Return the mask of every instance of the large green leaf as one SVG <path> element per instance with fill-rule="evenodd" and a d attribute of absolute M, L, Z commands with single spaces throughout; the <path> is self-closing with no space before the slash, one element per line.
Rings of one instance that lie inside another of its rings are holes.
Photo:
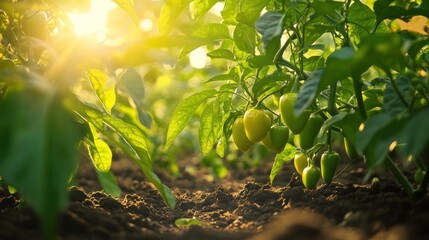
<path fill-rule="evenodd" d="M 176 108 L 173 114 L 172 119 L 169 125 L 167 135 L 165 149 L 168 149 L 174 140 L 178 135 L 185 127 L 192 115 L 195 111 L 203 102 L 209 98 L 213 97 L 218 91 L 211 89 L 209 90 L 205 90 L 201 92 L 196 93 L 180 101 L 179 105 Z"/>
<path fill-rule="evenodd" d="M 93 69 L 87 72 L 87 76 L 90 82 L 92 87 L 106 112 L 110 114 L 112 108 L 116 102 L 115 83 L 114 79 L 109 76 L 108 74 L 103 71 L 97 69 Z"/>
<path fill-rule="evenodd" d="M 200 122 L 199 135 L 199 139 L 201 150 L 202 156 L 206 155 L 213 150 L 213 147 L 216 141 L 218 140 L 222 125 L 222 120 L 223 116 L 220 104 L 217 100 L 215 100 L 209 103 L 208 103 L 201 115 Z"/>
<path fill-rule="evenodd" d="M 133 1 L 131 0 L 111 0 L 114 2 L 120 7 L 130 14 L 135 24 L 138 24 L 137 17 L 133 4 Z"/>
<path fill-rule="evenodd" d="M 83 126 L 75 121 L 74 116 L 63 107 L 63 100 L 61 96 L 52 91 L 43 91 L 32 89 L 25 89 L 21 91 L 10 90 L 6 96 L 0 102 L 0 174 L 7 183 L 15 187 L 25 199 L 34 209 L 41 219 L 42 225 L 46 234 L 46 239 L 54 239 L 57 222 L 57 214 L 66 205 L 68 196 L 66 190 L 69 178 L 73 171 L 77 162 L 78 153 L 77 148 L 78 142 L 82 140 L 85 133 Z"/>

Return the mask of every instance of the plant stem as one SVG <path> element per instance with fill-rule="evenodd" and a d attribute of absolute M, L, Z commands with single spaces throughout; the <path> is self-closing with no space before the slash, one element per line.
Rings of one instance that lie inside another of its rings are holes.
<path fill-rule="evenodd" d="M 359 75 L 354 74 L 352 75 L 354 91 L 357 100 L 358 106 L 358 108 L 364 120 L 368 117 L 367 116 L 363 100 L 362 91 L 361 93 L 362 83 Z"/>
<path fill-rule="evenodd" d="M 330 127 L 328 130 L 327 138 L 328 152 L 332 152 L 332 131 Z"/>
<path fill-rule="evenodd" d="M 337 114 L 336 103 L 336 90 L 337 84 L 338 83 L 334 82 L 330 84 L 330 90 L 328 106 L 328 111 L 332 116 Z"/>
<path fill-rule="evenodd" d="M 400 170 L 394 162 L 390 156 L 387 156 L 385 163 L 387 167 L 390 171 L 395 177 L 399 183 L 403 186 L 410 198 L 413 198 L 414 189 L 411 184 L 405 176 Z"/>

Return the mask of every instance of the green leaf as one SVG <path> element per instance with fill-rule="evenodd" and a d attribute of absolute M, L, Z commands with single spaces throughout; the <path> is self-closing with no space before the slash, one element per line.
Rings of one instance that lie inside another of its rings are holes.
<path fill-rule="evenodd" d="M 181 227 L 185 226 L 186 227 L 194 225 L 203 225 L 203 222 L 197 219 L 191 218 L 180 218 L 175 220 L 175 224 L 177 227 Z"/>
<path fill-rule="evenodd" d="M 280 36 L 283 34 L 283 30 L 284 14 L 282 14 L 278 12 L 271 11 L 264 14 L 257 20 L 255 25 L 256 29 L 262 36 L 262 40 L 264 44 L 264 46 L 268 46 L 269 42 L 275 38 Z"/>
<path fill-rule="evenodd" d="M 173 113 L 172 119 L 170 123 L 168 128 L 165 149 L 168 149 L 174 140 L 178 135 L 184 128 L 194 112 L 203 102 L 209 98 L 213 97 L 218 91 L 211 89 L 209 90 L 205 90 L 201 92 L 196 93 L 180 101 L 179 105 L 178 105 Z"/>
<path fill-rule="evenodd" d="M 159 29 L 162 34 L 166 34 L 170 32 L 181 15 L 185 9 L 192 1 L 193 0 L 166 0 L 161 10 L 158 23 Z"/>
<path fill-rule="evenodd" d="M 225 24 L 235 25 L 237 24 L 236 17 L 237 14 L 240 10 L 240 5 L 242 1 L 243 0 L 225 0 L 224 7 L 222 11 L 221 10 L 221 15 Z"/>
<path fill-rule="evenodd" d="M 383 110 L 393 116 L 398 114 L 407 109 L 407 107 L 400 98 L 398 94 L 395 90 L 393 86 L 392 82 L 389 81 L 386 86 L 384 94 L 383 103 Z M 395 80 L 394 80 L 399 92 L 404 98 L 404 99 L 408 105 L 412 102 L 412 85 L 411 80 L 407 75 L 402 75 Z"/>
<path fill-rule="evenodd" d="M 305 58 L 305 56 L 303 60 L 304 64 L 304 70 L 307 71 L 312 72 L 320 68 L 323 68 L 324 66 L 324 58 L 320 56 L 313 56 L 309 58 Z"/>
<path fill-rule="evenodd" d="M 293 160 L 294 157 L 296 153 L 296 151 L 295 147 L 288 143 L 285 148 L 282 152 L 276 155 L 270 174 L 270 184 L 272 184 L 274 180 L 274 179 L 280 170 L 284 163 L 289 161 Z"/>
<path fill-rule="evenodd" d="M 256 42 L 256 33 L 255 29 L 244 24 L 239 23 L 236 27 L 233 34 L 234 41 L 238 49 L 245 52 L 252 54 L 255 52 Z"/>
<path fill-rule="evenodd" d="M 66 188 L 70 177 L 77 163 L 78 154 L 77 145 L 84 138 L 85 128 L 75 121 L 74 117 L 63 105 L 63 98 L 55 92 L 50 90 L 43 91 L 34 89 L 24 89 L 20 91 L 9 89 L 8 93 L 0 102 L 0 174 L 6 182 L 16 188 L 41 219 L 42 226 L 47 239 L 54 239 L 59 211 L 65 207 L 68 201 Z"/>
<path fill-rule="evenodd" d="M 194 0 L 193 3 L 194 15 L 194 19 L 198 20 L 210 10 L 218 1 L 219 0 Z"/>
<path fill-rule="evenodd" d="M 285 81 L 289 81 L 291 80 L 291 76 L 287 74 L 286 74 L 282 71 L 278 70 L 271 74 L 265 76 L 261 79 L 257 79 L 252 88 L 252 91 L 257 98 L 263 94 L 268 92 L 270 89 L 277 90 L 280 86 L 285 84 L 284 83 Z"/>
<path fill-rule="evenodd" d="M 374 27 L 376 23 L 376 17 L 374 12 L 366 5 L 359 1 L 355 1 L 350 7 L 348 13 L 348 18 L 350 29 L 350 35 L 355 41 L 359 43 L 363 39 L 369 36 L 371 31 Z"/>
<path fill-rule="evenodd" d="M 356 149 L 359 154 L 363 154 L 365 150 L 368 146 L 376 134 L 388 125 L 393 121 L 392 117 L 385 113 L 381 113 L 372 116 L 365 121 L 363 130 L 357 133 L 356 140 Z"/>
<path fill-rule="evenodd" d="M 98 179 L 105 192 L 115 197 L 120 197 L 121 193 L 121 190 L 119 186 L 118 185 L 116 178 L 113 173 L 109 171 L 105 172 L 98 171 L 96 171 Z"/>
<path fill-rule="evenodd" d="M 239 23 L 243 23 L 249 26 L 254 26 L 256 21 L 259 17 L 261 12 L 270 0 L 260 0 L 254 1 L 256 0 L 241 0 L 240 10 L 242 10 L 237 14 L 236 19 Z"/>
<path fill-rule="evenodd" d="M 112 159 L 112 153 L 110 148 L 106 142 L 105 142 L 97 136 L 94 136 L 94 140 L 93 142 L 89 141 L 87 141 L 87 147 L 89 154 L 90 157 L 94 165 L 98 171 L 102 172 L 106 172 L 110 171 Z"/>
<path fill-rule="evenodd" d="M 192 36 L 197 38 L 209 40 L 214 41 L 214 40 L 227 39 L 231 39 L 231 36 L 230 36 L 228 27 L 224 24 L 216 23 L 208 23 L 197 28 L 192 32 Z"/>
<path fill-rule="evenodd" d="M 354 141 L 356 137 L 356 134 L 360 126 L 363 121 L 361 116 L 359 112 L 341 112 L 337 114 L 326 120 L 322 126 L 318 134 L 318 138 L 319 138 L 331 127 L 335 126 L 340 128 L 341 129 L 344 136 L 351 141 L 355 142 Z"/>
<path fill-rule="evenodd" d="M 227 59 L 233 61 L 235 60 L 235 56 L 230 50 L 224 49 L 217 49 L 207 53 L 207 57 L 208 56 L 213 59 L 220 58 Z"/>
<path fill-rule="evenodd" d="M 369 143 L 364 151 L 367 161 L 366 163 L 369 169 L 372 170 L 384 162 L 391 147 L 394 142 L 398 143 L 399 137 L 405 122 L 405 120 L 391 119 L 387 124 L 383 124 L 370 139 Z M 360 136 L 358 135 L 358 141 Z"/>
<path fill-rule="evenodd" d="M 201 115 L 200 122 L 199 135 L 199 139 L 201 150 L 202 156 L 206 156 L 209 152 L 213 150 L 214 143 L 218 140 L 222 124 L 222 113 L 219 102 L 215 100 L 207 104 L 206 108 L 204 110 Z"/>
<path fill-rule="evenodd" d="M 390 4 L 394 1 L 392 0 L 379 0 L 374 3 L 374 10 L 376 14 L 377 19 L 377 23 L 381 23 L 382 21 L 386 19 L 390 19 L 392 20 L 397 18 L 401 18 L 403 16 L 407 15 L 407 10 L 403 8 L 396 6 L 390 6 Z"/>
<path fill-rule="evenodd" d="M 321 78 L 322 75 L 324 71 L 320 69 L 313 72 L 312 76 L 306 80 L 298 94 L 297 100 L 294 106 L 294 112 L 296 116 L 300 116 L 313 102 L 318 92 L 319 85 Z"/>
<path fill-rule="evenodd" d="M 133 68 L 127 68 L 120 76 L 120 77 L 117 82 L 117 87 L 131 97 L 138 108 L 142 103 L 145 96 L 145 90 L 143 80 L 139 73 Z"/>
<path fill-rule="evenodd" d="M 400 142 L 406 144 L 404 148 L 402 148 L 402 152 L 405 157 L 410 155 L 417 156 L 423 152 L 427 148 L 429 140 L 429 108 L 424 108 L 419 111 L 414 113 L 406 122 L 401 134 L 400 138 Z"/>
<path fill-rule="evenodd" d="M 112 142 L 122 149 L 128 156 L 134 160 L 143 172 L 150 182 L 152 182 L 159 191 L 167 205 L 171 208 L 175 208 L 175 199 L 173 194 L 169 188 L 163 184 L 156 174 L 152 170 L 152 164 L 147 143 L 147 138 L 138 127 L 127 123 L 122 120 L 100 112 L 77 101 L 74 104 L 76 110 L 83 119 L 94 126 L 97 130 L 105 136 Z M 116 135 L 117 135 L 121 138 L 119 140 Z"/>
<path fill-rule="evenodd" d="M 90 81 L 91 85 L 95 92 L 104 109 L 107 113 L 111 114 L 111 110 L 114 105 L 116 101 L 115 85 L 115 81 L 106 73 L 100 70 L 94 69 L 87 72 L 88 81 Z"/>
<path fill-rule="evenodd" d="M 124 10 L 129 13 L 132 18 L 133 22 L 136 24 L 138 24 L 137 17 L 133 4 L 133 1 L 131 0 L 111 0 L 114 2 L 120 7 Z"/>

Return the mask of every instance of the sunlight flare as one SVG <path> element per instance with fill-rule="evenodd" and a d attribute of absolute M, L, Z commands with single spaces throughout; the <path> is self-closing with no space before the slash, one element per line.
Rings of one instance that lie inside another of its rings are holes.
<path fill-rule="evenodd" d="M 86 12 L 74 12 L 68 13 L 68 16 L 73 25 L 75 31 L 77 35 L 82 36 L 94 36 L 98 39 L 101 40 L 105 39 L 106 35 L 106 26 L 107 16 L 109 12 L 117 6 L 113 1 L 99 0 L 92 0 L 90 10 Z"/>

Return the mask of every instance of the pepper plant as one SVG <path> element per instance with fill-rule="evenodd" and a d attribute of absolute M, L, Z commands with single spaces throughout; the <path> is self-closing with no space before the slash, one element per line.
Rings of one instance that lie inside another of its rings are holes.
<path fill-rule="evenodd" d="M 370 173 L 379 167 L 386 167 L 402 185 L 411 198 L 425 192 L 428 183 L 427 164 L 425 160 L 429 139 L 428 105 L 429 35 L 427 23 L 429 15 L 429 0 L 415 1 L 383 0 L 362 2 L 358 0 L 333 1 L 289 0 L 226 0 L 221 2 L 216 0 L 199 0 L 191 1 L 167 0 L 163 8 L 159 23 L 160 31 L 166 35 L 177 34 L 194 42 L 201 42 L 194 47 L 204 46 L 213 62 L 223 63 L 227 70 L 208 79 L 208 88 L 183 99 L 177 107 L 168 130 L 166 145 L 167 149 L 185 126 L 192 113 L 204 103 L 199 132 L 201 151 L 203 156 L 214 150 L 222 158 L 228 149 L 228 142 L 232 134 L 239 150 L 245 151 L 258 141 L 260 136 L 252 141 L 252 135 L 268 133 L 265 116 L 259 114 L 258 120 L 246 125 L 246 116 L 249 111 L 264 112 L 273 118 L 272 124 L 284 124 L 302 141 L 290 141 L 281 152 L 276 154 L 270 177 L 271 183 L 282 165 L 291 160 L 300 152 L 308 156 L 306 164 L 296 164 L 302 172 L 305 166 L 315 170 L 316 156 L 327 146 L 329 155 L 336 156 L 332 149 L 332 135 L 335 130 L 343 135 L 347 153 L 353 158 L 364 159 Z M 401 164 L 403 158 L 414 164 L 420 180 L 417 185 L 411 184 L 402 171 Z M 334 162 L 322 167 L 323 178 L 329 183 L 338 163 Z M 213 6 L 221 6 L 220 17 L 216 22 L 208 17 Z M 182 17 L 190 15 L 194 20 L 194 26 L 175 25 Z M 305 130 L 311 116 L 321 119 L 320 123 L 312 124 L 312 130 Z M 233 133 L 244 116 L 244 127 L 240 125 L 240 133 Z M 181 57 L 185 56 L 194 49 L 188 47 L 183 49 Z M 314 180 L 303 182 L 313 186 Z M 322 165 L 328 162 L 325 155 Z"/>
<path fill-rule="evenodd" d="M 0 175 L 1 183 L 17 190 L 27 204 L 32 207 L 40 218 L 46 239 L 53 239 L 56 235 L 57 217 L 68 201 L 67 188 L 78 168 L 78 158 L 85 154 L 89 156 L 102 186 L 109 193 L 115 196 L 120 196 L 121 191 L 111 170 L 113 149 L 119 149 L 135 162 L 158 190 L 168 206 L 174 209 L 175 199 L 169 188 L 164 185 L 152 169 L 153 161 L 151 154 L 153 145 L 149 139 L 152 133 L 142 120 L 147 112 L 143 109 L 144 89 L 142 77 L 135 67 L 154 60 L 148 54 L 139 56 L 137 63 L 131 64 L 137 58 L 130 53 L 135 46 L 131 44 L 121 45 L 121 52 L 90 37 L 77 36 L 66 12 L 87 9 L 91 4 L 90 0 L 75 1 L 25 0 L 1 0 L 0 5 Z M 137 17 L 132 1 L 112 1 L 127 14 L 129 19 L 137 23 Z M 135 41 L 140 45 L 144 42 L 155 42 L 147 37 Z M 145 48 L 155 49 L 159 47 L 146 43 Z"/>

